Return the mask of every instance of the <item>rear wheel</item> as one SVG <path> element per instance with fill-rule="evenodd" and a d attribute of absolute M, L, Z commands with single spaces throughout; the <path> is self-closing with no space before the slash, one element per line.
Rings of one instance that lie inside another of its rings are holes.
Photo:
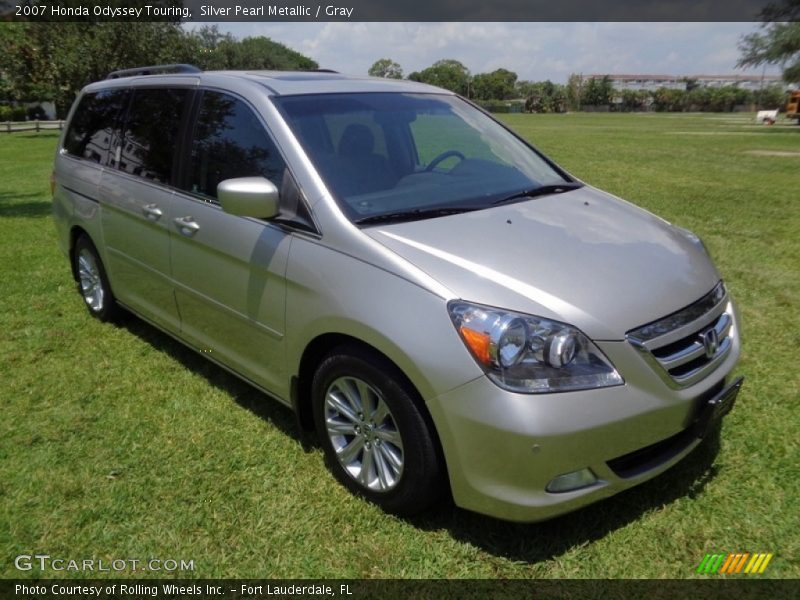
<path fill-rule="evenodd" d="M 120 315 L 121 310 L 117 304 L 108 282 L 104 267 L 95 246 L 87 236 L 83 235 L 77 239 L 73 252 L 74 268 L 78 281 L 78 289 L 91 315 L 104 322 L 116 320 Z"/>
<path fill-rule="evenodd" d="M 315 374 L 312 385 L 312 398 L 316 430 L 330 468 L 339 481 L 353 492 L 370 500 L 389 512 L 400 515 L 411 515 L 422 511 L 438 500 L 445 486 L 445 476 L 435 439 L 423 413 L 394 366 L 380 356 L 357 347 L 342 347 L 330 354 L 320 365 Z"/>

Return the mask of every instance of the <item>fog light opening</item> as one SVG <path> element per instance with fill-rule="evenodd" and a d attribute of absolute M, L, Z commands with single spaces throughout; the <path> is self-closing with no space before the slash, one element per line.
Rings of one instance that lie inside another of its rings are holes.
<path fill-rule="evenodd" d="M 584 468 L 580 470 L 568 473 L 555 477 L 546 487 L 546 491 L 552 493 L 560 493 L 572 491 L 587 487 L 595 484 L 599 480 L 589 468 Z"/>

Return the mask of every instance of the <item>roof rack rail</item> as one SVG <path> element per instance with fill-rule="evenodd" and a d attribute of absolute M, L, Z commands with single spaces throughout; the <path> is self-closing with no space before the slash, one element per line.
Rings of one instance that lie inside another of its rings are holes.
<path fill-rule="evenodd" d="M 106 79 L 113 79 L 141 75 L 148 75 L 168 73 L 198 73 L 203 72 L 198 67 L 188 64 L 168 64 L 164 65 L 156 65 L 117 70 L 112 72 L 107 75 Z"/>
<path fill-rule="evenodd" d="M 316 68 L 318 69 L 313 69 L 312 72 L 323 73 L 328 73 L 339 74 L 339 72 L 331 69 L 323 68 Z"/>

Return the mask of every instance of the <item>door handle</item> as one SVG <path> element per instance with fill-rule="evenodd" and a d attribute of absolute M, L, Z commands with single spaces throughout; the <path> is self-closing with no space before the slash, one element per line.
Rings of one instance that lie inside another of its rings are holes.
<path fill-rule="evenodd" d="M 179 217 L 174 219 L 174 222 L 177 226 L 181 234 L 188 237 L 195 235 L 200 228 L 199 224 L 190 216 L 186 216 L 184 217 Z"/>
<path fill-rule="evenodd" d="M 145 217 L 153 221 L 157 221 L 163 214 L 163 213 L 157 204 L 150 204 L 142 206 L 142 212 Z"/>

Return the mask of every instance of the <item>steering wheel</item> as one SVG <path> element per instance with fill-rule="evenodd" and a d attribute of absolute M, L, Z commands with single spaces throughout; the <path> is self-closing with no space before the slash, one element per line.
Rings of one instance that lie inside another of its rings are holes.
<path fill-rule="evenodd" d="M 461 161 L 465 160 L 465 156 L 460 152 L 456 150 L 448 150 L 441 153 L 431 160 L 425 168 L 425 172 L 429 172 L 433 170 L 436 166 L 445 160 L 451 157 L 457 157 Z"/>

